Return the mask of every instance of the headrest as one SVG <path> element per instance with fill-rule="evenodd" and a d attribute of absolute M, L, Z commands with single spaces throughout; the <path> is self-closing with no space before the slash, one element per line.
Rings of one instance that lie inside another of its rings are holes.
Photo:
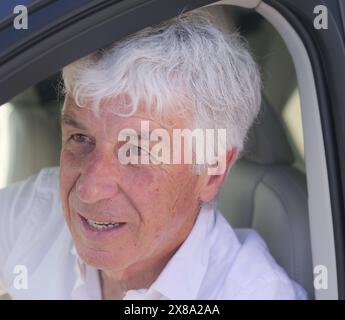
<path fill-rule="evenodd" d="M 261 112 L 249 131 L 247 139 L 244 146 L 244 150 L 242 154 L 242 158 L 256 163 L 269 165 L 274 164 L 292 164 L 295 160 L 293 152 L 288 140 L 283 124 L 273 108 L 268 103 L 264 98 L 261 107 Z"/>

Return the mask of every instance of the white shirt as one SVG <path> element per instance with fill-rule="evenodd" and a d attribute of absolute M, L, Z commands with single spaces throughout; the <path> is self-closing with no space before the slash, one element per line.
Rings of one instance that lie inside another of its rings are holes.
<path fill-rule="evenodd" d="M 7 292 L 14 299 L 101 299 L 101 292 L 98 270 L 85 264 L 77 255 L 72 239 L 63 217 L 59 191 L 59 168 L 45 168 L 38 175 L 0 190 L 0 291 Z M 123 299 L 302 299 L 306 298 L 306 293 L 300 286 L 290 279 L 285 272 L 275 261 L 270 254 L 264 242 L 254 230 L 233 230 L 221 213 L 212 208 L 204 207 L 200 212 L 190 234 L 168 263 L 149 289 L 129 290 Z"/>

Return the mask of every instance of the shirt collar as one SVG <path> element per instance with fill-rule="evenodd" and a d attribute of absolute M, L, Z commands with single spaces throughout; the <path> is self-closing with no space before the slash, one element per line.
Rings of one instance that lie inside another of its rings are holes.
<path fill-rule="evenodd" d="M 145 299 L 151 297 L 155 299 L 190 300 L 195 300 L 202 283 L 208 265 L 210 250 L 208 238 L 215 223 L 215 210 L 213 205 L 206 204 L 201 209 L 197 217 L 193 227 L 189 235 L 166 265 L 158 277 L 148 289 L 128 290 L 124 299 Z M 78 255 L 74 244 L 70 252 L 76 257 L 76 263 L 75 270 L 77 274 L 77 278 L 72 293 L 72 298 L 77 299 L 101 299 L 101 293 L 98 270 L 86 265 Z"/>

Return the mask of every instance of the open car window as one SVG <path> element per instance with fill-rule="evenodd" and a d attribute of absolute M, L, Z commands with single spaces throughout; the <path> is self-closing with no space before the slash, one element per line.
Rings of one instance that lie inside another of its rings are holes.
<path fill-rule="evenodd" d="M 292 4 L 287 0 L 285 6 L 274 1 L 246 1 L 245 7 L 235 1 L 192 1 L 191 9 L 206 5 L 205 9 L 217 17 L 221 25 L 229 30 L 237 30 L 247 39 L 254 57 L 261 69 L 263 84 L 263 103 L 262 110 L 254 124 L 241 158 L 231 171 L 219 196 L 219 207 L 228 221 L 236 228 L 253 228 L 263 236 L 275 258 L 297 282 L 302 283 L 311 298 L 324 299 L 344 297 L 343 247 L 342 242 L 344 231 L 340 222 L 343 208 L 341 182 L 338 173 L 343 171 L 340 159 L 345 150 L 338 143 L 341 133 L 335 132 L 340 124 L 333 125 L 332 120 L 340 98 L 338 87 L 333 87 L 334 99 L 331 104 L 327 104 L 330 95 L 321 66 L 329 63 L 325 52 L 317 53 L 310 39 L 310 29 L 300 34 L 295 30 L 302 27 L 297 15 L 293 17 Z M 51 13 L 52 23 L 42 28 L 38 22 L 35 32 L 27 36 L 23 33 L 12 43 L 11 28 L 6 19 L 0 17 L 0 25 L 4 31 L 3 37 L 9 42 L 0 49 L 0 86 L 1 90 L 0 123 L 0 152 L 2 159 L 0 166 L 0 188 L 24 179 L 36 173 L 42 168 L 59 164 L 61 141 L 60 117 L 63 100 L 61 93 L 61 68 L 79 58 L 125 36 L 178 14 L 185 5 L 183 1 L 177 1 L 170 7 L 161 5 L 158 1 L 121 1 L 112 5 L 102 0 L 97 6 L 91 1 L 79 1 L 69 5 L 52 1 L 50 5 L 33 7 L 32 12 L 38 17 L 46 11 Z M 324 266 L 328 270 L 327 289 L 314 287 L 315 267 Z M 44 36 L 43 29 L 50 29 L 50 36 Z M 345 116 L 340 111 L 338 121 Z M 341 75 L 329 74 L 332 79 Z M 160 14 L 151 14 L 153 8 Z M 320 55 L 326 59 L 320 62 Z M 326 108 L 332 104 L 332 110 Z"/>

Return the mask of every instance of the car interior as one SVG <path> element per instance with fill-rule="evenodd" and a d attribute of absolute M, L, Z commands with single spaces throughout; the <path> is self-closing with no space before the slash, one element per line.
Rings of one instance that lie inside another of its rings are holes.
<path fill-rule="evenodd" d="M 234 228 L 254 228 L 265 240 L 271 252 L 277 261 L 293 279 L 304 287 L 310 298 L 314 299 L 312 250 L 308 209 L 308 192 L 306 179 L 300 97 L 294 64 L 287 47 L 282 38 L 271 23 L 253 10 L 232 6 L 215 6 L 205 8 L 217 17 L 217 21 L 226 29 L 239 32 L 247 39 L 255 59 L 260 65 L 263 81 L 263 96 L 262 109 L 248 135 L 244 150 L 230 172 L 218 197 L 218 207 Z M 0 152 L 2 160 L 0 164 L 0 188 L 24 179 L 38 172 L 42 167 L 59 165 L 60 139 L 60 115 L 63 99 L 61 95 L 61 79 L 59 73 L 24 91 L 0 108 Z"/>

